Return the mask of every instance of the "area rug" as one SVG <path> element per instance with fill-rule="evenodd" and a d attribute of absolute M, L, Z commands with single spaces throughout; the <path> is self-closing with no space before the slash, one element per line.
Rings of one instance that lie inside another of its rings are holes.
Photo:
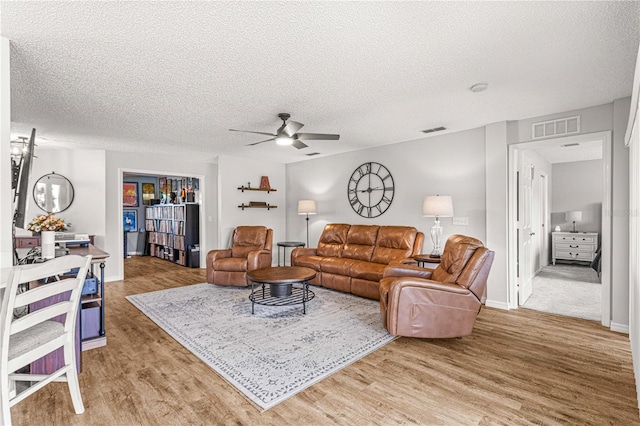
<path fill-rule="evenodd" d="M 574 317 L 601 322 L 601 297 L 602 287 L 596 271 L 587 266 L 560 264 L 545 266 L 533 280 L 533 293 L 522 307 L 540 311 Z"/>
<path fill-rule="evenodd" d="M 310 287 L 316 296 L 307 304 L 307 314 L 303 314 L 301 305 L 278 307 L 255 305 L 255 314 L 251 315 L 250 289 L 221 287 L 205 283 L 130 296 L 126 298 L 164 330 L 238 389 L 260 408 L 266 410 L 394 340 L 382 324 L 379 311 L 379 302 L 318 287 Z"/>

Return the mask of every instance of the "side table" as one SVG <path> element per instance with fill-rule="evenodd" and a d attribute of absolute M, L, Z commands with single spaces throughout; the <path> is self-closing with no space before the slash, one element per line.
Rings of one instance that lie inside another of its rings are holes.
<path fill-rule="evenodd" d="M 289 248 L 304 247 L 305 243 L 304 242 L 288 241 L 284 241 L 282 242 L 277 242 L 278 252 L 278 266 L 280 266 L 280 247 L 284 248 L 283 249 L 283 265 L 286 266 L 286 248 L 289 247 Z"/>
<path fill-rule="evenodd" d="M 418 266 L 424 267 L 426 263 L 433 263 L 438 264 L 442 261 L 440 257 L 432 257 L 431 255 L 425 254 L 420 254 L 422 255 L 417 255 L 413 256 L 413 258 L 418 264 Z"/>

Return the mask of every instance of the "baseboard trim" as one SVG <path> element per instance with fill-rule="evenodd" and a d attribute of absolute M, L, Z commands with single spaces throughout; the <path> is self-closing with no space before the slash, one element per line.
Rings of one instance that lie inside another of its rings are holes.
<path fill-rule="evenodd" d="M 498 301 L 490 300 L 487 299 L 485 302 L 485 306 L 504 310 L 509 310 L 509 306 L 507 302 L 502 302 Z"/>
<path fill-rule="evenodd" d="M 629 334 L 629 327 L 628 325 L 611 322 L 610 325 L 610 330 L 621 333 L 628 334 Z"/>

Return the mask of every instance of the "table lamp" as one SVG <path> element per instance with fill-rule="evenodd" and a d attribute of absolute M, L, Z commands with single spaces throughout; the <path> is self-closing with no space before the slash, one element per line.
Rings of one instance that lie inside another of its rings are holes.
<path fill-rule="evenodd" d="M 423 206 L 423 217 L 435 217 L 434 226 L 431 227 L 431 236 L 433 244 L 433 250 L 431 254 L 432 257 L 439 258 L 442 253 L 442 229 L 439 218 L 442 217 L 453 217 L 453 212 L 452 197 L 436 195 L 437 196 L 428 196 L 424 199 Z"/>
<path fill-rule="evenodd" d="M 309 247 L 309 215 L 317 214 L 317 208 L 315 200 L 300 200 L 298 203 L 298 215 L 306 214 L 306 233 L 307 237 L 306 242 L 306 247 Z"/>
<path fill-rule="evenodd" d="M 582 220 L 582 211 L 567 211 L 565 214 L 565 221 L 572 222 L 573 224 L 573 228 L 572 233 L 577 233 L 576 226 L 576 221 L 579 222 Z"/>

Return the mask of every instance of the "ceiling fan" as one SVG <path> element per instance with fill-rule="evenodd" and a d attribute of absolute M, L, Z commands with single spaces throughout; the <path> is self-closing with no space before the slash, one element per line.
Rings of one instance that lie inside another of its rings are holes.
<path fill-rule="evenodd" d="M 308 140 L 338 140 L 341 135 L 333 134 L 303 133 L 297 133 L 304 125 L 298 122 L 292 121 L 287 122 L 291 115 L 287 113 L 281 113 L 277 116 L 284 122 L 282 124 L 275 134 L 263 132 L 229 129 L 230 131 L 251 133 L 272 136 L 271 138 L 257 142 L 248 144 L 245 146 L 252 146 L 275 140 L 278 145 L 290 145 L 298 149 L 309 147 L 301 141 Z"/>

